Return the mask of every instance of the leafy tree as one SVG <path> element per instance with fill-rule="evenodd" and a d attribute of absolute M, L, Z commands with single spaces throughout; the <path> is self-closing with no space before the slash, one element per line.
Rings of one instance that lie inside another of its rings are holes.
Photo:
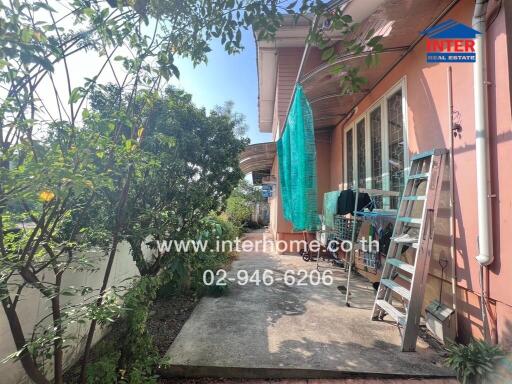
<path fill-rule="evenodd" d="M 18 351 L 13 357 L 19 358 L 28 375 L 36 382 L 47 382 L 35 359 L 48 355 L 52 345 L 55 375 L 62 375 L 62 365 L 65 329 L 73 322 L 81 321 L 82 316 L 86 316 L 90 308 L 85 302 L 79 306 L 61 303 L 61 296 L 77 295 L 85 297 L 91 292 L 88 287 L 68 287 L 61 285 L 64 272 L 91 268 L 86 259 L 77 256 L 77 252 L 83 251 L 92 245 L 86 236 L 82 236 L 82 218 L 90 201 L 95 198 L 95 189 L 109 182 L 103 175 L 97 172 L 93 157 L 92 137 L 86 132 L 72 130 L 62 123 L 52 133 L 43 146 L 36 146 L 28 140 L 21 141 L 3 155 L 10 158 L 9 170 L 1 174 L 3 191 L 2 205 L 23 207 L 22 211 L 6 211 L 4 207 L 1 218 L 0 298 Z M 35 288 L 51 306 L 51 323 L 43 322 L 37 326 L 31 339 L 25 338 L 16 309 L 26 288 Z"/>
<path fill-rule="evenodd" d="M 241 227 L 251 220 L 252 213 L 255 208 L 257 203 L 264 201 L 261 190 L 249 183 L 244 179 L 242 179 L 237 187 L 233 191 L 227 201 L 226 208 L 226 214 L 237 226 Z"/>
<path fill-rule="evenodd" d="M 240 196 L 244 198 L 250 202 L 254 204 L 259 202 L 263 202 L 266 200 L 263 196 L 261 188 L 256 186 L 251 183 L 249 183 L 246 179 L 242 179 L 232 193 L 231 196 Z"/>
<path fill-rule="evenodd" d="M 261 38 L 272 38 L 282 19 L 282 12 L 306 18 L 311 14 L 322 15 L 326 10 L 324 3 L 304 0 L 290 4 L 273 0 L 186 0 L 178 2 L 169 0 L 80 0 L 48 1 L 17 0 L 0 3 L 0 296 L 18 352 L 13 356 L 20 360 L 29 378 L 36 383 L 48 383 L 41 361 L 48 357 L 53 357 L 54 383 L 63 383 L 63 353 L 68 325 L 75 321 L 91 320 L 86 342 L 81 382 L 85 383 L 88 357 L 97 323 L 109 320 L 119 308 L 107 287 L 117 247 L 133 223 L 129 214 L 142 198 L 133 193 L 140 177 L 157 177 L 149 171 L 154 152 L 144 150 L 147 127 L 152 127 L 151 112 L 162 105 L 161 91 L 170 77 L 180 75 L 173 58 L 177 55 L 190 58 L 194 63 L 206 62 L 212 39 L 219 39 L 229 54 L 242 50 L 241 30 L 253 27 Z M 106 256 L 106 268 L 100 288 L 62 286 L 62 276 L 69 270 L 94 268 L 80 251 L 92 245 L 103 245 Z M 17 305 L 27 287 L 36 289 L 49 303 L 51 309 L 50 326 L 41 321 L 30 338 L 21 327 Z M 110 103 L 110 111 L 101 113 L 87 108 L 87 101 L 94 92 L 109 90 L 101 80 L 107 72 L 114 78 L 118 91 Z M 72 66 L 71 59 L 79 54 L 95 55 L 101 61 L 86 79 Z M 179 144 L 179 139 L 162 141 L 155 135 L 147 146 L 168 147 L 171 154 L 193 145 L 196 138 L 183 134 L 184 143 Z M 87 217 L 89 207 L 98 207 L 98 201 L 106 203 L 103 213 L 112 225 L 96 227 Z M 344 15 L 328 13 L 334 29 L 343 33 L 353 30 L 352 22 Z M 342 52 L 379 48 L 372 36 L 368 42 L 345 41 Z M 330 41 L 323 31 L 313 31 L 309 38 L 330 53 Z M 222 127 L 234 124 L 224 113 L 209 116 Z M 229 183 L 221 179 L 212 205 L 226 193 Z M 60 297 L 71 295 L 82 298 L 78 305 L 64 304 Z M 201 187 L 203 181 L 192 176 L 198 169 L 188 169 L 187 177 Z M 357 75 L 355 70 L 347 79 L 358 87 Z M 190 160 L 200 163 L 206 160 L 196 153 Z M 42 89 L 51 90 L 53 98 L 42 97 Z M 157 217 L 150 222 L 172 220 L 168 218 Z M 186 217 L 191 221 L 195 216 L 187 212 Z M 326 60 L 332 60 L 333 54 L 325 54 Z M 187 164 L 182 163 L 178 170 L 187 169 Z M 215 175 L 223 171 L 212 168 Z M 155 214 L 149 210 L 140 214 Z"/>
<path fill-rule="evenodd" d="M 229 219 L 232 221 L 240 228 L 247 222 L 250 220 L 252 212 L 252 207 L 249 201 L 245 198 L 241 196 L 231 196 L 227 201 L 226 213 Z"/>
<path fill-rule="evenodd" d="M 128 192 L 126 207 L 126 221 L 120 236 L 131 244 L 133 256 L 142 275 L 155 275 L 177 257 L 173 252 L 162 253 L 155 244 L 155 240 L 178 240 L 195 238 L 199 235 L 200 221 L 211 211 L 218 211 L 243 175 L 239 167 L 239 155 L 247 143 L 247 139 L 236 137 L 243 129 L 243 117 L 232 113 L 232 103 L 226 108 L 218 108 L 210 113 L 193 105 L 189 94 L 171 87 L 161 96 L 154 100 L 144 119 L 144 139 L 138 147 L 139 154 L 133 170 L 135 176 Z M 116 199 L 107 194 L 104 199 L 97 199 L 98 209 L 91 209 L 90 222 L 98 229 L 103 222 L 105 232 L 109 230 L 110 216 L 102 213 L 110 211 L 115 205 Z M 98 92 L 93 95 L 91 105 L 100 116 L 113 113 L 110 100 L 115 100 L 116 89 L 112 88 L 107 92 Z M 141 249 L 148 241 L 156 254 L 154 260 L 145 260 Z"/>

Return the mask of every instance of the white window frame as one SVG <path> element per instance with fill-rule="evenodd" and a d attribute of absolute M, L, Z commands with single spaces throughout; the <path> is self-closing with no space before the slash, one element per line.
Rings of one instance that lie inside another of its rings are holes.
<path fill-rule="evenodd" d="M 380 107 L 380 114 L 381 122 L 380 126 L 381 134 L 381 149 L 382 189 L 386 191 L 385 180 L 387 177 L 384 167 L 385 162 L 385 158 L 387 158 L 387 145 L 383 145 L 387 142 L 384 135 L 385 128 L 383 123 L 385 115 L 383 102 L 381 101 L 373 104 L 366 112 L 369 126 L 368 127 L 368 146 L 367 155 L 369 163 L 367 167 L 367 171 L 369 176 L 369 180 L 367 184 L 367 188 L 373 188 L 372 183 L 372 173 L 371 150 L 371 142 L 370 135 L 371 137 L 370 117 L 371 113 Z M 384 152 L 386 147 L 386 156 Z"/>
<path fill-rule="evenodd" d="M 359 177 L 357 163 L 358 156 L 356 151 L 358 139 L 358 131 L 357 127 L 360 122 L 364 120 L 365 136 L 365 173 L 366 175 L 364 188 L 369 188 L 369 184 L 371 184 L 371 176 L 368 172 L 371 167 L 369 163 L 369 156 L 370 154 L 368 149 L 369 139 L 369 128 L 368 123 L 369 119 L 366 113 L 359 117 L 361 118 L 356 119 L 354 123 L 354 127 L 353 142 L 355 143 L 354 148 L 354 175 L 355 185 L 359 187 Z"/>
<path fill-rule="evenodd" d="M 348 142 L 346 138 L 349 131 L 352 130 L 352 150 L 353 154 L 352 158 L 353 172 L 353 183 L 356 179 L 355 178 L 354 168 L 356 160 L 355 159 L 355 144 L 354 146 L 355 138 L 355 126 L 356 125 L 352 124 L 344 128 L 343 137 L 343 181 L 344 189 L 348 189 L 350 187 L 348 183 L 348 179 L 347 166 L 348 163 L 347 158 L 348 153 L 347 148 L 347 142 Z"/>
<path fill-rule="evenodd" d="M 346 136 L 348 131 L 352 129 L 353 151 L 353 179 L 354 185 L 358 186 L 357 157 L 357 125 L 361 120 L 365 119 L 365 149 L 366 171 L 366 188 L 371 188 L 372 183 L 371 160 L 370 117 L 370 113 L 380 106 L 381 110 L 381 126 L 382 186 L 382 190 L 389 190 L 390 186 L 389 149 L 387 101 L 390 97 L 400 89 L 402 93 L 403 139 L 404 139 L 404 177 L 408 176 L 409 168 L 408 131 L 407 90 L 406 77 L 403 77 L 394 85 L 390 88 L 376 101 L 354 119 L 350 125 L 346 126 L 343 132 L 343 150 L 344 154 L 343 159 L 343 184 L 345 189 L 349 188 L 347 180 L 347 144 Z M 384 208 L 389 208 L 389 198 L 384 198 Z"/>

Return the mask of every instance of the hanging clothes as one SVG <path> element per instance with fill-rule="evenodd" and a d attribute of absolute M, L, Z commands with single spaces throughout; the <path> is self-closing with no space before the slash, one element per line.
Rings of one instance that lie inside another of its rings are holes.
<path fill-rule="evenodd" d="M 369 194 L 367 193 L 359 193 L 357 208 L 355 206 L 356 192 L 350 189 L 341 192 L 338 199 L 337 208 L 337 214 L 344 215 L 349 213 L 353 214 L 355 207 L 357 211 L 361 211 L 368 208 L 371 212 L 374 208 L 374 204 Z"/>
<path fill-rule="evenodd" d="M 346 190 L 343 190 L 340 194 L 338 198 L 337 205 L 337 214 L 340 215 L 345 215 L 349 213 L 353 213 L 354 209 L 355 201 L 355 197 L 353 191 L 350 189 Z"/>
<path fill-rule="evenodd" d="M 367 210 L 373 211 L 374 207 L 374 203 L 369 194 L 367 193 L 359 193 L 357 208 L 357 211 L 362 211 L 365 209 L 369 209 Z M 355 195 L 356 193 L 354 191 L 354 201 L 355 199 Z"/>

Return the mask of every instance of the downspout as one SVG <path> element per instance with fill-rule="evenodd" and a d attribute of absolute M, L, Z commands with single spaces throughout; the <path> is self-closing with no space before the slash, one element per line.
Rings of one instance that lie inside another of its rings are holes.
<path fill-rule="evenodd" d="M 487 112 L 487 90 L 486 47 L 486 14 L 489 0 L 476 0 L 472 23 L 472 28 L 479 32 L 475 39 L 475 60 L 473 73 L 474 77 L 475 131 L 476 172 L 477 184 L 478 243 L 478 254 L 476 258 L 480 265 L 479 281 L 481 292 L 481 301 L 482 319 L 484 331 L 484 337 L 488 337 L 487 305 L 489 290 L 489 273 L 488 266 L 493 262 L 492 235 L 492 220 L 490 183 L 489 138 Z M 492 341 L 496 342 L 496 334 L 492 332 Z"/>
<path fill-rule="evenodd" d="M 490 182 L 488 138 L 487 111 L 487 72 L 485 63 L 486 53 L 485 45 L 486 21 L 486 15 L 488 0 L 476 0 L 472 24 L 473 29 L 481 33 L 475 37 L 475 45 L 474 82 L 475 126 L 476 141 L 475 139 L 476 163 L 477 193 L 478 225 L 478 252 L 477 261 L 483 266 L 489 265 L 493 262 L 492 243 L 492 230 Z"/>

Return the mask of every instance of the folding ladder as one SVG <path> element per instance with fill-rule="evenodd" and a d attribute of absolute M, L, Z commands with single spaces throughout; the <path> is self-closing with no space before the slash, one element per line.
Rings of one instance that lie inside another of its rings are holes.
<path fill-rule="evenodd" d="M 434 227 L 438 209 L 445 165 L 445 159 L 448 152 L 446 149 L 434 149 L 434 150 L 418 154 L 412 157 L 410 171 L 399 206 L 391 243 L 389 247 L 373 309 L 372 320 L 382 319 L 387 314 L 395 320 L 401 332 L 402 340 L 402 351 L 414 351 L 419 330 L 419 324 L 421 311 L 428 274 L 434 234 Z M 404 260 L 403 252 L 409 248 L 415 249 L 414 258 L 410 263 Z M 402 308 L 398 308 L 392 301 L 397 298 L 401 301 Z"/>

